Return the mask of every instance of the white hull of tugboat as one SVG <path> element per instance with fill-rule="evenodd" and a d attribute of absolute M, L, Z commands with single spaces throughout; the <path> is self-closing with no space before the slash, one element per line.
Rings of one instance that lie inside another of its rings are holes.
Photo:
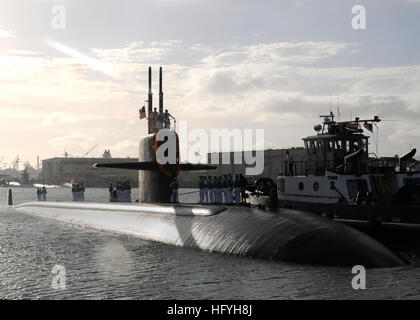
<path fill-rule="evenodd" d="M 315 176 L 311 175 L 307 176 L 279 176 L 277 180 L 277 186 L 278 198 L 283 201 L 304 202 L 308 202 L 326 204 L 331 204 L 341 202 L 352 202 L 353 191 L 348 188 L 349 181 L 362 180 L 366 182 L 367 191 L 372 191 L 372 187 L 370 183 L 368 174 L 359 176 L 353 175 L 342 175 L 327 171 L 324 176 Z M 333 183 L 334 189 L 330 188 Z"/>
<path fill-rule="evenodd" d="M 385 177 L 380 174 L 345 175 L 332 172 L 327 170 L 324 176 L 279 176 L 277 180 L 277 190 L 279 200 L 284 201 L 299 202 L 319 204 L 330 204 L 343 203 L 354 204 L 356 201 L 357 193 L 360 192 L 365 196 L 367 192 L 376 193 L 374 180 L 379 178 L 385 178 L 386 186 L 389 190 L 391 194 L 396 194 L 409 181 L 413 181 L 414 184 L 418 184 L 420 177 L 420 173 L 411 174 L 409 173 L 398 173 Z"/>

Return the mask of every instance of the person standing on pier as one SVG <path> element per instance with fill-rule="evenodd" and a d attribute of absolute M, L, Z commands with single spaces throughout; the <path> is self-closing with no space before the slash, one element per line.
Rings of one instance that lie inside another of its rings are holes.
<path fill-rule="evenodd" d="M 45 201 L 46 201 L 47 191 L 46 187 L 44 185 L 42 188 L 42 200 Z"/>

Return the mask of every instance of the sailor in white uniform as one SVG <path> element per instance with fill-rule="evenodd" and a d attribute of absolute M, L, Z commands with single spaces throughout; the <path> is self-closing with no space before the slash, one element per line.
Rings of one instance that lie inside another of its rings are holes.
<path fill-rule="evenodd" d="M 228 174 L 228 202 L 229 204 L 233 204 L 233 178 L 231 174 Z"/>
<path fill-rule="evenodd" d="M 228 204 L 229 203 L 228 186 L 228 179 L 227 175 L 224 175 L 222 182 L 223 182 L 223 198 L 224 196 L 223 202 L 224 204 Z"/>
<path fill-rule="evenodd" d="M 214 193 L 215 188 L 214 183 L 214 181 L 213 181 L 211 176 L 209 176 L 208 179 L 208 188 L 209 192 L 210 204 L 213 204 L 215 202 Z"/>
<path fill-rule="evenodd" d="M 204 204 L 204 181 L 203 176 L 200 176 L 199 179 L 199 192 L 200 200 L 200 204 Z"/>
<path fill-rule="evenodd" d="M 208 181 L 206 176 L 203 177 L 204 183 L 204 202 L 205 204 L 209 204 L 210 200 L 209 201 L 209 196 Z"/>

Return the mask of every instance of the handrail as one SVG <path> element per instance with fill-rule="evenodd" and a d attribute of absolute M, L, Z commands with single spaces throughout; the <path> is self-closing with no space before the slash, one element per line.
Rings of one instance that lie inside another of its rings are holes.
<path fill-rule="evenodd" d="M 336 172 L 340 172 L 344 173 L 344 169 L 343 164 L 335 160 L 319 161 L 303 160 L 298 161 L 293 161 L 293 175 L 299 176 L 316 175 L 314 176 L 324 175 L 326 170 L 330 170 Z M 358 170 L 358 173 L 379 173 L 388 172 L 391 170 L 396 170 L 398 164 L 398 159 L 387 159 L 371 158 L 366 161 L 362 162 Z M 290 175 L 287 161 L 286 163 L 284 163 L 283 175 Z"/>

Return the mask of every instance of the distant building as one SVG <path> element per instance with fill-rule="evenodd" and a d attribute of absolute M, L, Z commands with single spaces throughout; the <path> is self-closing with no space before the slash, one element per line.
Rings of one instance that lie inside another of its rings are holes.
<path fill-rule="evenodd" d="M 259 176 L 246 176 L 245 168 L 255 166 L 253 165 L 247 165 L 244 161 L 244 152 L 212 153 L 208 153 L 208 163 L 211 164 L 211 157 L 215 155 L 219 160 L 218 168 L 215 170 L 201 171 L 189 171 L 181 172 L 179 176 L 180 185 L 183 187 L 197 187 L 200 174 L 201 175 L 222 175 L 231 173 L 232 174 L 242 174 L 251 180 L 252 180 L 258 177 L 270 177 L 276 181 L 276 178 L 279 173 L 284 171 L 285 166 L 284 161 L 287 149 L 297 163 L 306 160 L 306 149 L 299 147 L 298 148 L 282 149 L 270 149 L 264 150 L 264 170 Z M 235 164 L 234 162 L 235 154 L 240 156 L 242 160 L 242 164 Z M 228 154 L 229 164 L 222 164 L 222 158 Z"/>
<path fill-rule="evenodd" d="M 106 148 L 103 154 L 103 159 L 109 159 L 113 158 L 111 156 L 110 150 L 106 150 Z"/>
<path fill-rule="evenodd" d="M 106 187 L 111 183 L 115 183 L 119 180 L 124 181 L 129 180 L 132 186 L 138 186 L 138 170 L 131 170 L 104 168 L 94 168 L 93 164 L 100 162 L 105 163 L 130 162 L 137 162 L 139 158 L 111 158 L 110 150 L 106 150 L 102 158 L 84 158 L 58 157 L 42 160 L 43 171 L 42 176 L 45 184 L 56 185 L 60 185 L 74 181 L 75 182 L 82 182 L 89 187 Z"/>

